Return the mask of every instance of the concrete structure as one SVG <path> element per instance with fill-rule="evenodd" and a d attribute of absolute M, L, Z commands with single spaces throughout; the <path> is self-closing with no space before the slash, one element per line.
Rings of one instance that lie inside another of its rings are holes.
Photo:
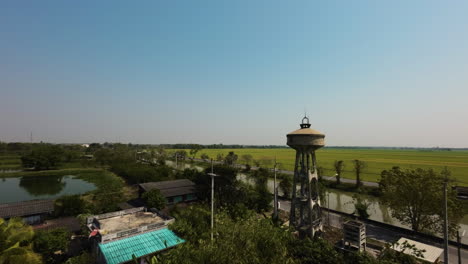
<path fill-rule="evenodd" d="M 164 250 L 184 242 L 184 240 L 180 238 L 167 228 L 170 223 L 174 222 L 174 219 L 158 211 L 148 211 L 143 207 L 125 210 L 93 216 L 87 218 L 87 225 L 90 231 L 90 237 L 94 242 L 98 259 L 98 263 L 114 264 L 125 263 L 132 260 L 132 254 L 139 258 Z"/>
<path fill-rule="evenodd" d="M 197 200 L 196 192 L 196 188 L 195 184 L 191 181 L 187 179 L 180 179 L 178 180 L 165 181 L 155 182 L 151 182 L 139 184 L 139 193 L 140 197 L 145 192 L 153 190 L 157 188 L 166 199 L 167 206 L 181 202 L 189 202 Z"/>
<path fill-rule="evenodd" d="M 391 247 L 395 250 L 415 257 L 421 260 L 426 261 L 430 263 L 439 263 L 440 257 L 443 253 L 443 249 L 433 246 L 412 240 L 402 237 Z M 414 255 L 414 251 L 407 248 L 405 248 L 405 244 L 414 246 L 416 250 L 420 250 L 423 256 L 419 256 L 415 254 Z"/>
<path fill-rule="evenodd" d="M 365 251 L 366 249 L 366 231 L 365 224 L 361 222 L 352 220 L 344 223 L 343 224 L 343 246 L 348 249 L 351 248 L 354 250 L 361 251 Z"/>
<path fill-rule="evenodd" d="M 294 226 L 298 230 L 301 237 L 307 236 L 311 238 L 321 233 L 322 229 L 320 201 L 319 202 L 318 187 L 317 162 L 316 161 L 315 150 L 324 146 L 324 139 L 325 135 L 317 131 L 310 128 L 309 118 L 304 117 L 300 126 L 301 128 L 288 134 L 287 137 L 287 145 L 296 150 L 296 155 L 293 184 L 291 209 L 290 214 L 290 226 Z M 296 190 L 299 183 L 300 189 Z"/>
<path fill-rule="evenodd" d="M 8 219 L 15 217 L 22 217 L 25 222 L 29 224 L 37 224 L 42 223 L 45 217 L 50 214 L 54 211 L 54 200 L 31 200 L 29 201 L 23 201 L 19 202 L 9 203 L 0 204 L 0 218 Z"/>

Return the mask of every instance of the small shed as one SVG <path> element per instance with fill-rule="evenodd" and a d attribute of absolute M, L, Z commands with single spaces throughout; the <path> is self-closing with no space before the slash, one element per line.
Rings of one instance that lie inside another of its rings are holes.
<path fill-rule="evenodd" d="M 19 202 L 9 203 L 0 204 L 0 218 L 8 219 L 15 217 L 22 217 L 26 223 L 31 224 L 36 224 L 41 223 L 46 215 L 52 213 L 54 210 L 54 200 L 31 200 L 29 201 L 23 201 Z"/>
<path fill-rule="evenodd" d="M 422 260 L 426 261 L 430 263 L 438 263 L 439 259 L 443 252 L 443 249 L 416 241 L 401 237 L 398 241 L 392 248 L 397 251 L 400 252 L 410 255 Z M 425 252 L 422 252 L 423 257 L 419 257 L 414 255 L 414 253 L 404 248 L 403 244 L 407 243 L 410 245 L 414 245 L 414 246 L 417 250 L 421 250 Z"/>
<path fill-rule="evenodd" d="M 143 193 L 151 190 L 158 189 L 165 198 L 168 205 L 175 204 L 181 202 L 189 202 L 197 200 L 196 191 L 196 185 L 191 181 L 187 179 L 180 179 L 178 180 L 165 181 L 155 182 L 151 182 L 139 184 L 139 192 L 140 198 Z"/>

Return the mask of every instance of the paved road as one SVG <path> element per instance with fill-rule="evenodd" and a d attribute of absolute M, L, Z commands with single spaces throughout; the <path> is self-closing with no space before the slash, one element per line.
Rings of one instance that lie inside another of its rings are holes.
<path fill-rule="evenodd" d="M 430 244 L 437 247 L 443 248 L 443 245 L 429 241 L 421 240 L 417 238 L 411 237 L 404 233 L 386 229 L 382 227 L 370 224 L 366 224 L 366 235 L 371 238 L 381 241 L 385 243 L 391 243 L 397 241 L 401 237 L 406 237 L 423 243 Z M 323 223 L 328 224 L 334 227 L 338 228 L 342 228 L 342 219 L 341 215 L 324 211 L 323 212 Z M 449 263 L 458 264 L 458 257 L 457 248 L 449 245 Z M 290 212 L 291 203 L 287 200 L 279 200 L 280 206 L 278 207 L 282 210 Z M 462 263 L 468 263 L 468 250 L 462 249 L 461 252 Z M 440 257 L 443 259 L 443 256 Z"/>
<path fill-rule="evenodd" d="M 362 181 L 362 184 L 366 186 L 375 187 L 379 187 L 378 183 L 374 182 Z M 353 179 L 341 178 L 341 182 L 354 184 L 357 182 Z M 278 170 L 278 172 L 283 174 L 294 175 L 294 171 L 284 170 Z M 321 176 L 325 179 L 331 181 L 335 181 L 337 177 L 331 176 Z M 239 164 L 235 164 L 236 167 L 241 169 L 245 169 L 245 165 Z M 212 161 L 208 161 L 201 159 L 194 159 L 195 161 L 209 163 Z M 250 170 L 257 170 L 259 167 L 252 166 Z M 214 161 L 212 162 L 218 164 L 223 162 L 215 161 Z"/>

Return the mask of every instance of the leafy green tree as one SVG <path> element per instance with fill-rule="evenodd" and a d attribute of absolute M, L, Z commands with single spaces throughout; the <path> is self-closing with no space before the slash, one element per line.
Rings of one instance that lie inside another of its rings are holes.
<path fill-rule="evenodd" d="M 63 228 L 57 228 L 51 230 L 45 231 L 41 231 L 37 232 L 34 238 L 34 250 L 39 253 L 43 256 L 47 263 L 61 263 L 63 259 L 62 259 L 56 255 L 57 250 L 65 253 L 68 249 L 71 233 Z"/>
<path fill-rule="evenodd" d="M 142 197 L 145 201 L 148 207 L 153 208 L 155 208 L 159 210 L 163 209 L 166 205 L 166 200 L 165 198 L 158 189 L 155 189 L 148 191 L 143 194 Z"/>
<path fill-rule="evenodd" d="M 194 159 L 197 153 L 203 148 L 202 146 L 197 144 L 193 144 L 193 146 L 192 144 L 189 152 L 193 159 Z"/>
<path fill-rule="evenodd" d="M 255 159 L 254 158 L 253 163 L 257 168 L 261 167 L 262 163 L 261 165 L 261 160 L 257 159 Z"/>
<path fill-rule="evenodd" d="M 292 256 L 296 261 L 297 264 L 322 263 L 328 263 L 339 264 L 344 262 L 343 257 L 335 250 L 334 250 L 333 246 L 326 241 L 322 239 L 317 239 L 311 240 L 308 238 L 302 240 L 298 239 L 292 239 L 288 246 L 288 250 Z"/>
<path fill-rule="evenodd" d="M 85 206 L 85 202 L 81 199 L 80 195 L 67 195 L 59 198 L 55 201 L 54 208 L 54 213 L 58 216 L 75 216 L 84 212 Z"/>
<path fill-rule="evenodd" d="M 194 205 L 189 207 L 182 210 L 177 209 L 171 213 L 177 220 L 169 227 L 177 233 L 182 237 L 191 242 L 195 243 L 201 239 L 210 239 L 210 234 L 211 212 L 209 208 L 205 206 Z"/>
<path fill-rule="evenodd" d="M 102 165 L 108 165 L 112 166 L 116 164 L 128 164 L 135 163 L 135 158 L 136 156 L 134 151 L 130 150 L 127 146 L 119 144 L 115 144 L 112 148 L 110 147 L 106 147 L 98 149 L 94 154 L 96 161 Z"/>
<path fill-rule="evenodd" d="M 398 264 L 400 263 L 386 262 L 380 261 L 375 258 L 366 252 L 349 252 L 344 255 L 345 264 Z"/>
<path fill-rule="evenodd" d="M 0 153 L 5 153 L 6 155 L 7 149 L 7 143 L 3 142 L 0 141 Z"/>
<path fill-rule="evenodd" d="M 224 160 L 224 155 L 222 153 L 218 153 L 216 157 L 216 161 L 219 161 L 220 162 Z"/>
<path fill-rule="evenodd" d="M 288 175 L 284 175 L 283 179 L 280 181 L 279 186 L 279 187 L 283 193 L 286 198 L 290 198 L 292 190 L 292 187 L 293 185 L 291 177 Z"/>
<path fill-rule="evenodd" d="M 64 148 L 63 158 L 65 162 L 71 162 L 75 160 L 79 159 L 79 158 L 83 152 L 83 148 L 81 146 L 77 145 L 70 145 L 62 147 Z"/>
<path fill-rule="evenodd" d="M 231 151 L 227 154 L 229 155 L 226 155 L 224 159 L 224 163 L 231 166 L 235 164 L 238 158 L 238 155 L 236 154 L 232 151 Z"/>
<path fill-rule="evenodd" d="M 171 178 L 173 174 L 173 170 L 169 167 L 165 165 L 152 166 L 146 164 L 131 162 L 122 162 L 118 163 L 113 163 L 111 167 L 111 171 L 120 176 L 130 183 L 140 183 L 156 181 L 160 181 L 167 180 Z"/>
<path fill-rule="evenodd" d="M 164 148 L 160 147 L 159 147 L 154 151 L 150 152 L 155 154 L 152 154 L 154 160 L 155 158 L 157 163 L 159 165 L 166 165 L 166 160 L 168 159 L 168 155 Z"/>
<path fill-rule="evenodd" d="M 250 165 L 251 161 L 252 163 L 253 158 L 251 154 L 245 154 L 241 155 L 241 160 L 245 162 L 246 165 Z"/>
<path fill-rule="evenodd" d="M 192 181 L 195 181 L 201 177 L 205 176 L 203 174 L 205 173 L 199 171 L 195 169 L 191 169 L 187 168 L 182 171 L 177 171 L 176 175 L 175 173 L 175 178 L 178 179 L 188 179 Z"/>
<path fill-rule="evenodd" d="M 353 214 L 356 214 L 365 219 L 369 218 L 370 214 L 368 212 L 368 208 L 369 210 L 370 203 L 364 201 L 360 195 L 353 195 L 353 204 L 355 208 Z"/>
<path fill-rule="evenodd" d="M 209 216 L 209 211 L 207 207 L 204 214 L 203 221 L 196 221 L 200 226 L 193 225 L 191 219 L 197 219 L 199 211 L 192 209 L 183 217 L 178 217 L 176 222 L 170 227 L 177 233 L 184 237 L 190 238 L 192 240 L 173 249 L 166 254 L 160 256 L 161 262 L 166 264 L 179 263 L 203 263 L 207 264 L 216 263 L 261 263 L 276 264 L 293 263 L 291 257 L 285 249 L 289 241 L 293 238 L 290 232 L 277 227 L 268 219 L 259 219 L 254 216 L 238 221 L 231 219 L 227 213 L 223 211 L 217 212 L 215 222 L 215 242 L 210 241 Z M 200 231 L 190 236 L 183 236 L 177 222 L 185 222 L 188 229 L 194 229 Z"/>
<path fill-rule="evenodd" d="M 32 146 L 36 146 L 40 144 L 34 144 L 15 142 L 11 142 L 7 144 L 7 152 L 17 154 L 23 155 L 31 151 Z"/>
<path fill-rule="evenodd" d="M 365 162 L 360 160 L 354 160 L 353 162 L 355 174 L 356 174 L 356 188 L 358 188 L 362 185 L 361 178 L 361 174 L 366 167 L 367 166 Z"/>
<path fill-rule="evenodd" d="M 202 153 L 200 157 L 201 157 L 201 159 L 205 160 L 203 161 L 208 161 L 210 158 L 206 153 Z"/>
<path fill-rule="evenodd" d="M 97 150 L 102 148 L 102 145 L 99 143 L 91 143 L 87 149 L 86 147 L 86 153 L 90 154 L 91 153 L 95 153 Z"/>
<path fill-rule="evenodd" d="M 111 212 L 119 210 L 118 204 L 126 200 L 122 190 L 107 190 L 109 191 L 100 192 L 92 195 L 92 202 L 87 204 L 86 212 L 90 212 L 94 214 L 98 214 Z"/>
<path fill-rule="evenodd" d="M 444 182 L 447 176 L 448 181 L 447 200 L 450 231 L 455 231 L 459 222 L 464 215 L 464 211 L 461 203 L 456 197 L 456 191 L 451 188 L 454 183 L 445 170 L 441 173 L 437 173 L 431 169 L 427 170 L 418 168 L 413 170 L 402 170 L 398 167 L 394 167 L 390 170 L 384 170 L 381 174 L 380 187 L 382 191 L 382 201 L 390 207 L 392 216 L 396 218 L 403 223 L 410 225 L 414 231 L 441 231 L 443 212 L 442 204 L 443 198 L 443 190 Z"/>
<path fill-rule="evenodd" d="M 175 152 L 175 156 L 177 156 L 177 158 L 179 161 L 183 161 L 185 160 L 187 156 L 187 152 L 184 150 L 180 150 Z"/>
<path fill-rule="evenodd" d="M 261 212 L 268 211 L 271 207 L 271 203 L 273 199 L 272 195 L 267 188 L 267 184 L 269 176 L 269 170 L 262 168 L 252 172 L 251 177 L 255 180 L 255 184 L 254 191 L 255 189 L 254 197 L 255 197 L 253 202 L 254 206 L 253 207 L 257 212 Z"/>
<path fill-rule="evenodd" d="M 30 153 L 21 157 L 23 167 L 28 168 L 33 168 L 36 170 L 47 170 L 56 167 L 63 158 L 63 149 L 59 145 L 45 144 L 37 144 Z"/>
<path fill-rule="evenodd" d="M 394 245 L 398 245 L 398 243 L 391 244 L 387 244 L 383 250 L 379 253 L 378 260 L 381 262 L 389 263 L 410 264 L 416 264 L 420 263 L 415 256 L 420 257 L 424 257 L 425 250 L 418 249 L 415 245 L 411 244 L 407 241 L 405 241 L 400 245 L 401 251 L 396 251 L 393 247 Z"/>
<path fill-rule="evenodd" d="M 70 258 L 64 263 L 67 264 L 90 264 L 95 263 L 95 258 L 90 254 L 86 252 L 85 252 L 81 254 L 81 255 Z"/>
<path fill-rule="evenodd" d="M 321 182 L 322 179 L 322 175 L 323 177 L 325 168 L 321 166 L 318 166 L 317 169 L 317 174 L 318 178 Z"/>
<path fill-rule="evenodd" d="M 344 169 L 345 165 L 343 160 L 335 160 L 334 164 L 334 168 L 336 173 L 336 183 L 339 184 L 341 183 L 341 175 Z"/>
<path fill-rule="evenodd" d="M 25 263 L 38 264 L 42 263 L 42 258 L 32 250 L 31 243 L 34 236 L 34 232 L 31 226 L 27 225 L 19 218 L 11 218 L 8 222 L 1 218 L 0 219 L 0 263 L 4 264 Z"/>

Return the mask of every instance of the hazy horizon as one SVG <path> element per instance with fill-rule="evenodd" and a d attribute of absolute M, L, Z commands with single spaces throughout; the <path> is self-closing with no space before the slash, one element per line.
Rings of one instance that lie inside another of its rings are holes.
<path fill-rule="evenodd" d="M 143 144 L 173 144 L 178 143 L 264 145 L 286 145 L 286 133 L 297 129 L 305 111 L 309 117 L 313 128 L 325 133 L 327 146 L 467 148 L 468 144 L 468 66 L 467 1 L 393 1 L 388 3 L 371 1 L 294 1 L 208 1 L 182 1 L 159 2 L 93 1 L 65 2 L 59 1 L 21 2 L 13 1 L 0 3 L 0 120 L 0 142 L 29 142 L 31 131 L 35 142 L 69 143 L 116 142 Z"/>

